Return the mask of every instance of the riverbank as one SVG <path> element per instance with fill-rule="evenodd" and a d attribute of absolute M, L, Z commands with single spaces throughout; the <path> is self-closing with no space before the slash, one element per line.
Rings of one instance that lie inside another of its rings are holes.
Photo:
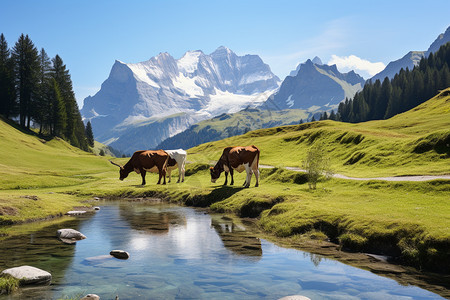
<path fill-rule="evenodd" d="M 3 214 L 0 218 L 15 224 L 24 223 L 19 226 L 0 226 L 0 239 L 34 230 L 40 223 L 25 223 L 40 216 L 52 215 L 59 216 L 77 206 L 98 206 L 98 200 L 157 198 L 183 205 L 207 208 L 214 212 L 234 215 L 244 219 L 251 218 L 265 238 L 285 246 L 308 251 L 379 273 L 408 284 L 423 285 L 432 282 L 437 285 L 435 292 L 443 295 L 443 290 L 450 290 L 449 265 L 449 202 L 450 180 L 422 182 L 356 181 L 337 179 L 318 183 L 318 190 L 309 190 L 304 174 L 280 168 L 261 169 L 261 185 L 257 188 L 252 186 L 246 190 L 239 185 L 245 178 L 245 174 L 235 174 L 236 186 L 222 186 L 222 176 L 216 184 L 210 183 L 209 164 L 187 164 L 186 182 L 177 184 L 174 180 L 168 185 L 156 185 L 157 175 L 147 174 L 147 186 L 141 186 L 141 177 L 133 173 L 123 181 L 118 181 L 118 171 L 106 161 L 108 172 L 92 173 L 83 184 L 46 188 L 0 191 L 0 207 L 6 207 L 4 200 L 9 199 L 10 211 L 15 211 L 14 215 Z M 389 258 L 389 264 L 374 257 Z M 52 222 L 60 222 L 63 218 L 53 218 Z M 413 266 L 417 269 L 405 268 L 398 265 Z M 364 253 L 371 253 L 379 256 L 369 257 Z M 424 271 L 439 272 L 437 276 Z"/>
<path fill-rule="evenodd" d="M 186 182 L 179 184 L 155 185 L 157 175 L 147 174 L 147 186 L 140 186 L 140 175 L 132 174 L 122 182 L 117 179 L 119 173 L 114 168 L 105 173 L 91 174 L 89 179 L 82 184 L 58 187 L 36 189 L 0 191 L 1 224 L 17 224 L 50 216 L 59 216 L 76 206 L 91 205 L 85 202 L 95 197 L 106 198 L 137 197 L 158 197 L 185 205 L 201 207 L 209 207 L 214 212 L 231 213 L 244 218 L 258 218 L 258 227 L 277 238 L 311 236 L 317 239 L 328 240 L 345 250 L 391 256 L 395 262 L 414 266 L 420 269 L 429 270 L 449 274 L 450 259 L 449 202 L 450 180 L 422 182 L 355 181 L 336 179 L 319 183 L 317 190 L 309 190 L 304 174 L 279 168 L 261 170 L 261 187 L 245 189 L 237 184 L 244 180 L 244 174 L 236 174 L 236 186 L 221 186 L 222 176 L 216 185 L 210 183 L 208 165 L 193 164 L 187 166 Z M 0 234 L 7 235 L 4 229 L 0 229 Z"/>

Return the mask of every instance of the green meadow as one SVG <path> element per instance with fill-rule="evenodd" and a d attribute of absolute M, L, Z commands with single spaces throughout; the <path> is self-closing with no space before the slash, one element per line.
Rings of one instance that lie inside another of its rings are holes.
<path fill-rule="evenodd" d="M 0 130 L 0 225 L 17 224 L 59 216 L 75 207 L 95 205 L 94 197 L 109 199 L 137 197 L 158 197 L 185 205 L 208 207 L 215 211 L 253 218 L 263 231 L 275 237 L 301 240 L 305 237 L 336 242 L 344 249 L 388 254 L 398 257 L 401 262 L 422 268 L 449 273 L 450 259 L 450 180 L 438 180 L 423 182 L 358 181 L 335 179 L 319 182 L 316 190 L 309 190 L 305 174 L 284 169 L 284 167 L 300 167 L 308 149 L 318 142 L 326 149 L 334 172 L 353 177 L 365 177 L 450 174 L 450 88 L 416 108 L 387 120 L 353 124 L 325 121 L 257 130 L 238 136 L 197 146 L 188 150 L 188 160 L 185 183 L 176 184 L 178 173 L 173 171 L 172 182 L 165 185 L 156 185 L 157 175 L 147 173 L 147 186 L 141 186 L 141 177 L 133 172 L 123 181 L 119 181 L 118 167 L 109 164 L 110 157 L 103 157 L 81 151 L 60 140 L 47 141 L 40 139 L 31 132 L 23 132 L 1 120 Z M 250 189 L 241 188 L 246 174 L 235 173 L 235 186 L 222 186 L 224 175 L 214 184 L 210 183 L 209 166 L 216 162 L 225 146 L 257 144 L 261 151 L 260 164 L 273 166 L 273 168 L 261 168 L 261 180 L 259 188 L 254 188 L 254 177 Z M 0 237 L 13 234 L 10 226 L 1 226 Z M 128 158 L 111 158 L 116 162 L 124 164 Z M 30 227 L 23 224 L 24 232 Z"/>

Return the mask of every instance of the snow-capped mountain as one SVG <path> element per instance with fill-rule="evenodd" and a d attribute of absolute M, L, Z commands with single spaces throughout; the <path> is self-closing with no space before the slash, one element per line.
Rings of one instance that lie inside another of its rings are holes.
<path fill-rule="evenodd" d="M 428 57 L 430 53 L 434 53 L 438 51 L 441 46 L 449 42 L 450 42 L 450 27 L 448 27 L 446 31 L 438 36 L 434 42 L 430 46 L 427 51 L 412 51 L 408 52 L 405 56 L 400 59 L 390 62 L 383 71 L 375 75 L 371 79 L 373 83 L 377 80 L 383 81 L 385 77 L 392 79 L 402 68 L 404 69 L 409 68 L 409 71 L 419 64 L 420 60 L 424 57 Z"/>
<path fill-rule="evenodd" d="M 270 67 L 256 55 L 239 56 L 226 47 L 220 47 L 208 56 L 201 51 L 188 51 L 179 60 L 166 53 L 161 53 L 147 61 L 138 63 L 115 62 L 108 78 L 102 85 L 98 93 L 85 99 L 81 112 L 85 119 L 91 120 L 95 138 L 120 150 L 132 147 L 136 150 L 141 149 L 151 149 L 164 139 L 185 129 L 194 123 L 224 113 L 236 112 L 248 106 L 254 106 L 264 101 L 280 84 L 279 78 L 271 72 Z M 152 142 L 145 142 L 146 136 L 139 136 L 140 141 L 130 140 L 134 128 L 151 125 L 153 131 Z M 157 123 L 165 126 L 164 130 L 158 130 Z M 176 126 L 171 126 L 169 120 L 175 120 Z"/>
<path fill-rule="evenodd" d="M 261 106 L 270 109 L 288 109 L 292 108 L 299 109 L 304 109 L 313 112 L 317 110 L 329 110 L 337 107 L 340 102 L 346 98 L 352 98 L 357 91 L 361 90 L 365 82 L 364 79 L 353 71 L 343 74 L 338 71 L 336 65 L 329 66 L 321 63 L 320 59 L 314 59 L 318 63 L 308 60 L 297 67 L 297 74 L 294 76 L 287 76 L 281 85 L 279 90 L 268 98 L 268 100 Z"/>

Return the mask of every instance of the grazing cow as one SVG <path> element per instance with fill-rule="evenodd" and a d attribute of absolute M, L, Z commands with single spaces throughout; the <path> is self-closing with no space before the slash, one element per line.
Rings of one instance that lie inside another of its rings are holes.
<path fill-rule="evenodd" d="M 126 178 L 130 172 L 134 170 L 137 174 L 141 174 L 142 180 L 142 185 L 146 185 L 145 177 L 147 171 L 155 173 L 159 173 L 159 179 L 157 184 L 160 184 L 162 176 L 164 179 L 163 184 L 166 184 L 166 179 L 165 177 L 166 173 L 167 163 L 169 159 L 169 155 L 165 151 L 161 150 L 151 151 L 153 150 L 141 150 L 135 152 L 127 163 L 123 166 L 110 161 L 113 165 L 120 167 L 120 175 L 119 179 L 122 180 Z"/>
<path fill-rule="evenodd" d="M 260 151 L 256 146 L 252 145 L 253 146 L 241 147 L 226 147 L 223 151 L 222 155 L 219 160 L 214 167 L 210 167 L 211 181 L 213 184 L 220 176 L 221 172 L 225 171 L 225 180 L 224 185 L 228 184 L 227 183 L 228 177 L 229 172 L 231 176 L 231 185 L 234 185 L 233 170 L 240 172 L 246 170 L 247 176 L 243 186 L 249 187 L 252 174 L 255 174 L 256 182 L 255 188 L 259 186 L 259 161 Z"/>
<path fill-rule="evenodd" d="M 171 171 L 177 168 L 178 166 L 179 176 L 177 183 L 182 182 L 184 182 L 185 172 L 185 166 L 187 153 L 185 150 L 181 149 L 176 149 L 178 150 L 165 150 L 169 155 L 170 157 L 167 166 L 168 182 L 171 182 Z"/>

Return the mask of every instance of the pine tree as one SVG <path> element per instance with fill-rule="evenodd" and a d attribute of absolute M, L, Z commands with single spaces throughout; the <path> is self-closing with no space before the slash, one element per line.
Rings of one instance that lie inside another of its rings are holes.
<path fill-rule="evenodd" d="M 336 115 L 333 109 L 330 114 L 329 119 L 334 121 L 338 120 L 336 119 Z"/>
<path fill-rule="evenodd" d="M 59 86 L 56 80 L 53 77 L 49 82 L 50 86 L 48 90 L 49 110 L 50 108 L 49 120 L 50 134 L 53 136 L 57 136 L 62 137 L 65 129 L 66 119 L 65 106 L 63 102 Z"/>
<path fill-rule="evenodd" d="M 16 115 L 17 111 L 17 105 L 15 93 L 14 78 L 13 67 L 10 50 L 9 50 L 7 42 L 3 34 L 1 34 L 0 37 L 0 114 L 4 115 L 7 119 L 8 117 Z"/>
<path fill-rule="evenodd" d="M 94 147 L 94 137 L 92 129 L 92 126 L 90 121 L 89 120 L 86 126 L 86 135 L 88 144 L 90 147 Z"/>
<path fill-rule="evenodd" d="M 29 37 L 22 34 L 16 43 L 13 49 L 12 56 L 14 63 L 14 70 L 19 99 L 19 103 L 20 125 L 24 127 L 30 128 L 33 103 L 37 84 L 39 65 L 38 51 Z"/>
<path fill-rule="evenodd" d="M 80 148 L 86 151 L 89 149 L 86 137 L 86 133 L 75 97 L 72 86 L 72 82 L 68 71 L 60 56 L 58 54 L 52 61 L 53 64 L 51 73 L 53 78 L 56 80 L 60 89 L 62 100 L 65 106 L 66 124 L 64 132 L 64 136 L 72 145 Z"/>
<path fill-rule="evenodd" d="M 40 64 L 38 76 L 38 82 L 33 120 L 40 125 L 39 133 L 42 134 L 44 128 L 48 128 L 47 120 L 48 120 L 49 101 L 47 96 L 48 92 L 47 90 L 50 86 L 49 82 L 51 78 L 50 73 L 51 67 L 51 63 L 49 58 L 47 54 L 43 48 L 42 48 L 39 55 L 39 64 Z"/>

